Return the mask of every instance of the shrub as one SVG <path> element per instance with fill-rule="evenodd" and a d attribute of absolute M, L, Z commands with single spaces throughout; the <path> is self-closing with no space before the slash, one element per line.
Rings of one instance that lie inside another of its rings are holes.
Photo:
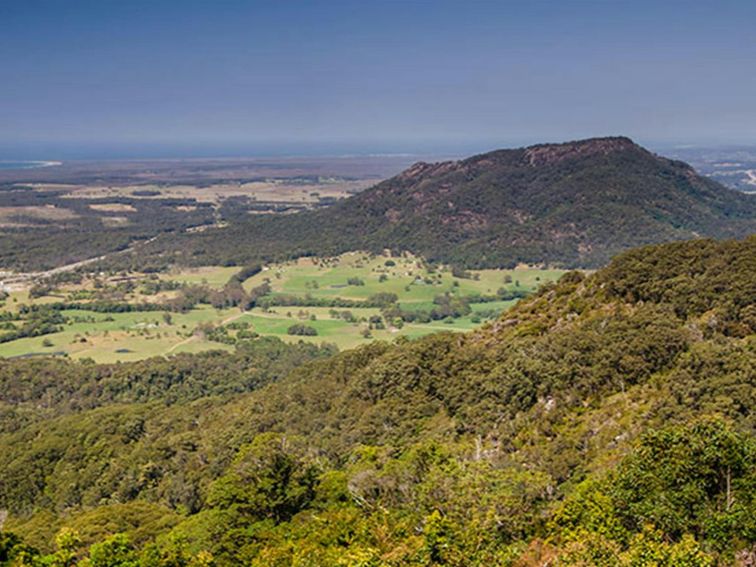
<path fill-rule="evenodd" d="M 310 326 L 302 324 L 293 324 L 287 330 L 288 335 L 303 336 L 316 336 L 318 333 L 316 329 Z"/>

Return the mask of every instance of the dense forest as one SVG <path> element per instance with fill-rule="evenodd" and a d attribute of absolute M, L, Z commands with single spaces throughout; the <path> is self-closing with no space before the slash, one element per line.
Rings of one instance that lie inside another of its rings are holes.
<path fill-rule="evenodd" d="M 212 353 L 105 366 L 56 360 L 0 360 L 0 508 L 8 511 L 0 532 L 0 564 L 105 566 L 268 565 L 653 565 L 676 566 L 750 565 L 756 560 L 756 421 L 756 236 L 738 241 L 699 240 L 645 247 L 626 252 L 592 275 L 572 271 L 477 331 L 463 335 L 442 333 L 411 341 L 378 342 L 347 352 L 264 339 L 237 342 L 234 355 Z M 606 155 L 585 157 L 610 166 Z"/>
<path fill-rule="evenodd" d="M 131 258 L 137 268 L 147 259 L 156 265 L 245 264 L 306 255 L 334 255 L 351 250 L 366 250 L 378 253 L 387 248 L 410 251 L 431 261 L 475 268 L 513 267 L 520 263 L 544 263 L 559 267 L 600 267 L 619 251 L 643 245 L 706 236 L 718 238 L 746 236 L 756 231 L 756 196 L 729 189 L 696 173 L 689 165 L 654 155 L 626 138 L 599 138 L 561 144 L 547 144 L 512 150 L 499 150 L 458 161 L 416 165 L 397 176 L 328 208 L 291 215 L 255 216 L 245 219 L 237 218 L 225 228 L 197 233 L 162 236 Z M 129 266 L 127 258 L 118 257 L 114 267 Z"/>

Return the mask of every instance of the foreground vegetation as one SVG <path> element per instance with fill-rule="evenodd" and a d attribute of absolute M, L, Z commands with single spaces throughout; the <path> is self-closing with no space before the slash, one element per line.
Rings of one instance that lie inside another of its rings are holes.
<path fill-rule="evenodd" d="M 236 267 L 208 267 L 168 271 L 157 274 L 77 272 L 43 279 L 23 290 L 10 293 L 0 304 L 0 357 L 56 355 L 105 363 L 140 360 L 152 356 L 221 349 L 229 351 L 238 340 L 260 336 L 275 336 L 289 342 L 304 340 L 319 344 L 326 342 L 343 349 L 361 345 L 373 339 L 391 340 L 399 336 L 416 337 L 441 330 L 467 331 L 492 318 L 541 285 L 556 279 L 562 271 L 531 268 L 466 272 L 446 267 L 432 266 L 415 257 L 349 253 L 335 258 L 304 258 L 291 262 L 240 269 Z"/>
<path fill-rule="evenodd" d="M 0 361 L 3 398 L 0 404 L 0 501 L 9 513 L 0 540 L 0 561 L 18 565 L 330 565 L 749 565 L 756 553 L 756 474 L 753 407 L 756 400 L 756 236 L 743 241 L 678 243 L 630 251 L 590 277 L 573 271 L 479 330 L 464 335 L 445 333 L 390 344 L 379 341 L 339 354 L 269 338 L 236 341 L 233 355 L 203 354 L 109 366 L 46 359 Z"/>

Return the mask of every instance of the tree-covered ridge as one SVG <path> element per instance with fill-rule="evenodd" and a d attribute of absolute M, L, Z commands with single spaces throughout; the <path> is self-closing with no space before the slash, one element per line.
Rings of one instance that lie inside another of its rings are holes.
<path fill-rule="evenodd" d="M 14 360 L 0 359 L 0 432 L 16 430 L 29 420 L 47 418 L 61 414 L 84 411 L 111 404 L 131 404 L 158 401 L 166 405 L 188 402 L 210 396 L 230 396 L 250 391 L 283 377 L 299 366 L 313 359 L 334 354 L 337 350 L 330 346 L 318 346 L 307 343 L 288 345 L 273 337 L 263 337 L 253 341 L 241 341 L 234 353 L 214 351 L 196 354 L 180 354 L 167 358 L 158 357 L 131 363 L 103 364 L 79 363 L 57 358 L 35 358 Z"/>
<path fill-rule="evenodd" d="M 615 260 L 601 275 L 599 281 L 613 297 L 623 298 L 632 302 L 670 303 L 680 317 L 706 316 L 709 327 L 715 327 L 727 334 L 742 336 L 756 332 L 756 276 L 756 237 L 752 236 L 740 243 L 723 243 L 712 241 L 698 241 L 694 244 L 684 243 L 653 247 L 629 252 Z"/>
<path fill-rule="evenodd" d="M 95 565 L 251 564 L 256 565 L 746 565 L 754 557 L 756 473 L 753 408 L 756 401 L 756 337 L 750 320 L 756 237 L 740 241 L 698 241 L 649 247 L 624 254 L 590 277 L 574 271 L 477 332 L 466 335 L 440 334 L 394 344 L 378 343 L 303 364 L 284 377 L 241 395 L 161 400 L 160 395 L 132 404 L 104 402 L 94 409 L 64 407 L 0 435 L 0 501 L 11 513 L 5 528 L 23 537 L 25 545 L 5 533 L 0 552 L 18 562 L 32 555 L 23 545 L 90 560 Z M 52 380 L 8 403 L 15 408 L 58 398 Z M 21 371 L 27 362 L 9 362 Z"/>
<path fill-rule="evenodd" d="M 227 228 L 154 241 L 145 252 L 156 262 L 198 263 L 222 260 L 239 264 L 268 259 L 306 255 L 330 255 L 358 249 L 380 252 L 386 248 L 411 251 L 431 261 L 475 267 L 509 267 L 522 263 L 544 263 L 566 267 L 603 266 L 614 254 L 629 248 L 654 243 L 702 237 L 742 237 L 756 231 L 756 197 L 732 190 L 698 175 L 689 165 L 656 156 L 625 138 L 600 138 L 560 144 L 546 144 L 511 150 L 499 150 L 458 161 L 416 165 L 397 176 L 326 209 L 279 217 L 256 217 L 234 223 Z"/>

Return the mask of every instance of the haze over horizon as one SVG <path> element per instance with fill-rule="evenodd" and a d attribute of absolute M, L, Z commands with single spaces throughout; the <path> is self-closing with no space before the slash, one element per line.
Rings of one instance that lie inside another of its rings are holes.
<path fill-rule="evenodd" d="M 535 2 L 527 4 L 475 2 L 292 2 L 285 5 L 257 2 L 68 2 L 7 0 L 0 5 L 0 67 L 4 84 L 0 92 L 0 159 L 59 159 L 290 154 L 472 153 L 494 148 L 608 135 L 626 135 L 647 146 L 748 144 L 756 141 L 755 75 L 749 72 L 756 53 L 752 24 L 756 19 L 756 5 L 746 1 L 712 2 Z"/>

